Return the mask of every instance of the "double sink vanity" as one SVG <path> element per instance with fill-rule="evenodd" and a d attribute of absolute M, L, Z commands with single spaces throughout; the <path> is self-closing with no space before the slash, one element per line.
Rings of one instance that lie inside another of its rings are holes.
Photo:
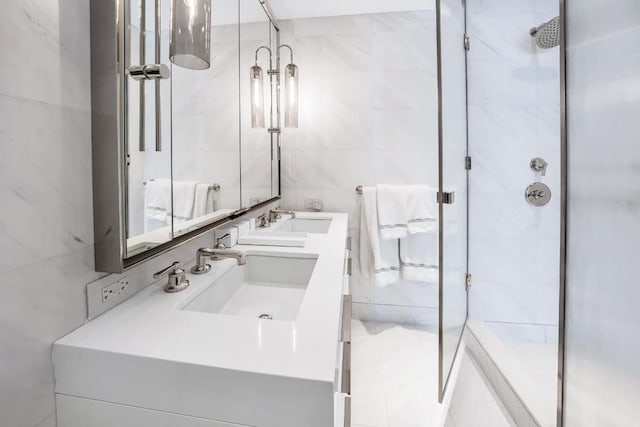
<path fill-rule="evenodd" d="M 295 219 L 285 215 L 263 232 L 265 245 L 236 245 L 232 250 L 241 252 L 244 258 L 208 261 L 212 268 L 205 274 L 193 275 L 188 265 L 184 267 L 189 286 L 181 292 L 165 293 L 166 279 L 155 282 L 128 300 L 58 341 L 54 346 L 58 423 L 60 427 L 101 426 L 243 426 L 286 427 L 343 426 L 349 399 L 349 356 L 350 324 L 349 271 L 346 214 L 299 213 Z M 304 247 L 268 246 L 269 233 L 295 233 L 303 233 Z"/>

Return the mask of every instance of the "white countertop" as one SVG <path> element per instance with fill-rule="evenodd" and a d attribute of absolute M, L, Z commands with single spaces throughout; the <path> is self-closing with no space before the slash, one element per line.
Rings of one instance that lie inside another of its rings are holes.
<path fill-rule="evenodd" d="M 56 366 L 57 393 L 83 395 L 82 377 L 88 374 L 82 367 L 89 354 L 104 353 L 99 358 L 116 355 L 172 362 L 174 366 L 188 365 L 191 373 L 195 369 L 220 369 L 323 383 L 323 390 L 333 386 L 336 373 L 336 349 L 339 335 L 342 286 L 348 215 L 327 213 L 300 213 L 297 218 L 333 218 L 328 234 L 309 234 L 304 248 L 292 248 L 236 245 L 233 249 L 256 254 L 284 253 L 289 254 L 313 254 L 319 257 L 295 321 L 264 320 L 253 318 L 187 311 L 181 309 L 234 265 L 235 259 L 211 262 L 213 269 L 207 274 L 198 276 L 187 273 L 190 287 L 183 292 L 168 294 L 162 290 L 165 280 L 158 281 L 130 299 L 56 342 L 54 346 L 54 359 Z M 92 384 L 87 387 L 87 397 L 108 399 L 98 391 L 99 385 Z M 88 363 L 86 369 L 96 369 Z M 289 217 L 284 215 L 282 221 L 287 221 Z M 120 402 L 135 405 L 137 402 Z M 108 371 L 104 380 L 109 381 Z M 99 376 L 92 382 L 101 381 Z"/>

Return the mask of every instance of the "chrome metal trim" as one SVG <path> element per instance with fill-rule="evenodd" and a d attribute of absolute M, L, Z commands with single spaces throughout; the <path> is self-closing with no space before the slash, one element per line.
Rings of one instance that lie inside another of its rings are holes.
<path fill-rule="evenodd" d="M 161 91 L 160 80 L 156 80 L 155 83 L 155 118 L 156 148 L 155 146 L 156 153 L 162 151 L 162 126 Z M 160 65 L 161 61 L 161 0 L 155 0 L 155 63 Z"/>
<path fill-rule="evenodd" d="M 342 367 L 342 371 L 341 392 L 347 394 L 351 394 L 351 343 L 347 342 L 343 342 L 343 352 Z"/>
<path fill-rule="evenodd" d="M 143 65 L 130 66 L 128 69 L 129 75 L 135 80 L 143 81 L 144 80 L 156 80 L 169 79 L 171 75 L 169 67 L 163 64 L 147 64 Z"/>
<path fill-rule="evenodd" d="M 341 325 L 341 342 L 351 343 L 351 329 L 352 307 L 352 294 L 343 295 L 342 307 Z"/>
<path fill-rule="evenodd" d="M 443 210 L 443 203 L 438 203 L 438 213 L 439 217 L 438 234 L 438 264 L 440 267 L 438 273 L 439 288 L 438 293 L 439 306 L 438 319 L 438 399 L 439 403 L 443 402 L 446 384 L 445 383 L 443 372 L 444 365 L 443 358 L 443 330 L 442 326 L 443 318 L 443 283 L 444 279 L 443 268 Z M 443 106 L 442 83 L 442 40 L 441 38 L 442 26 L 441 20 L 442 14 L 441 0 L 436 0 L 436 35 L 437 77 L 438 99 L 438 191 L 440 194 L 443 190 L 443 160 L 442 156 L 443 144 L 443 114 L 442 110 Z"/>
<path fill-rule="evenodd" d="M 275 29 L 279 31 L 279 25 L 277 20 L 268 1 L 269 0 L 258 0 L 270 21 L 274 27 Z"/>
<path fill-rule="evenodd" d="M 140 80 L 139 97 L 139 151 L 143 153 L 146 149 L 145 132 L 145 119 L 146 109 L 145 80 Z M 139 64 L 146 64 L 146 0 L 140 0 L 140 7 L 139 38 Z"/>
<path fill-rule="evenodd" d="M 347 236 L 346 240 L 345 245 L 346 250 L 352 250 L 352 236 Z"/>
<path fill-rule="evenodd" d="M 358 195 L 362 195 L 363 193 L 363 187 L 362 185 L 358 185 L 355 190 Z"/>
<path fill-rule="evenodd" d="M 95 267 L 97 271 L 120 273 L 123 268 L 123 260 L 126 254 L 125 225 L 125 200 L 124 187 L 126 168 L 126 152 L 125 148 L 126 134 L 124 115 L 125 110 L 126 56 L 125 39 L 126 29 L 124 0 L 91 0 L 90 6 L 91 82 L 92 155 Z"/>
<path fill-rule="evenodd" d="M 346 397 L 345 395 L 344 408 L 344 427 L 351 427 L 351 396 L 347 395 Z"/>
<path fill-rule="evenodd" d="M 565 321 L 566 305 L 566 276 L 567 242 L 568 194 L 568 144 L 567 121 L 567 67 L 566 58 L 567 40 L 566 27 L 567 23 L 566 14 L 566 0 L 560 0 L 559 6 L 560 26 L 560 102 L 561 124 L 561 188 L 560 192 L 561 206 L 560 247 L 559 298 L 559 323 L 558 346 L 558 373 L 557 396 L 557 426 L 562 427 L 564 423 L 564 388 L 565 366 L 565 347 L 566 325 Z"/>

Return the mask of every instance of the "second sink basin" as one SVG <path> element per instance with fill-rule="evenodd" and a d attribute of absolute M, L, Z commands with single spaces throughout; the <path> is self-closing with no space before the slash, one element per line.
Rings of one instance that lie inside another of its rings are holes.
<path fill-rule="evenodd" d="M 317 261 L 317 255 L 281 254 L 247 254 L 245 266 L 235 266 L 210 285 L 207 289 L 183 307 L 183 310 L 286 321 L 295 320 Z"/>
<path fill-rule="evenodd" d="M 328 233 L 332 221 L 331 218 L 293 218 L 282 223 L 278 228 L 279 231 L 295 232 L 316 233 L 324 234 Z"/>

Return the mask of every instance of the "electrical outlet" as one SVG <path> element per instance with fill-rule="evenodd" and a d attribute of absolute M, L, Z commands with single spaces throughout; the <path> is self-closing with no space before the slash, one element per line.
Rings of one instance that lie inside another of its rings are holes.
<path fill-rule="evenodd" d="M 321 211 L 323 208 L 323 204 L 321 199 L 305 199 L 304 205 L 305 209 L 308 209 L 316 211 Z"/>
<path fill-rule="evenodd" d="M 111 301 L 115 299 L 120 295 L 126 292 L 129 286 L 129 279 L 126 277 L 124 277 L 119 280 L 102 288 L 102 300 L 103 304 Z"/>

